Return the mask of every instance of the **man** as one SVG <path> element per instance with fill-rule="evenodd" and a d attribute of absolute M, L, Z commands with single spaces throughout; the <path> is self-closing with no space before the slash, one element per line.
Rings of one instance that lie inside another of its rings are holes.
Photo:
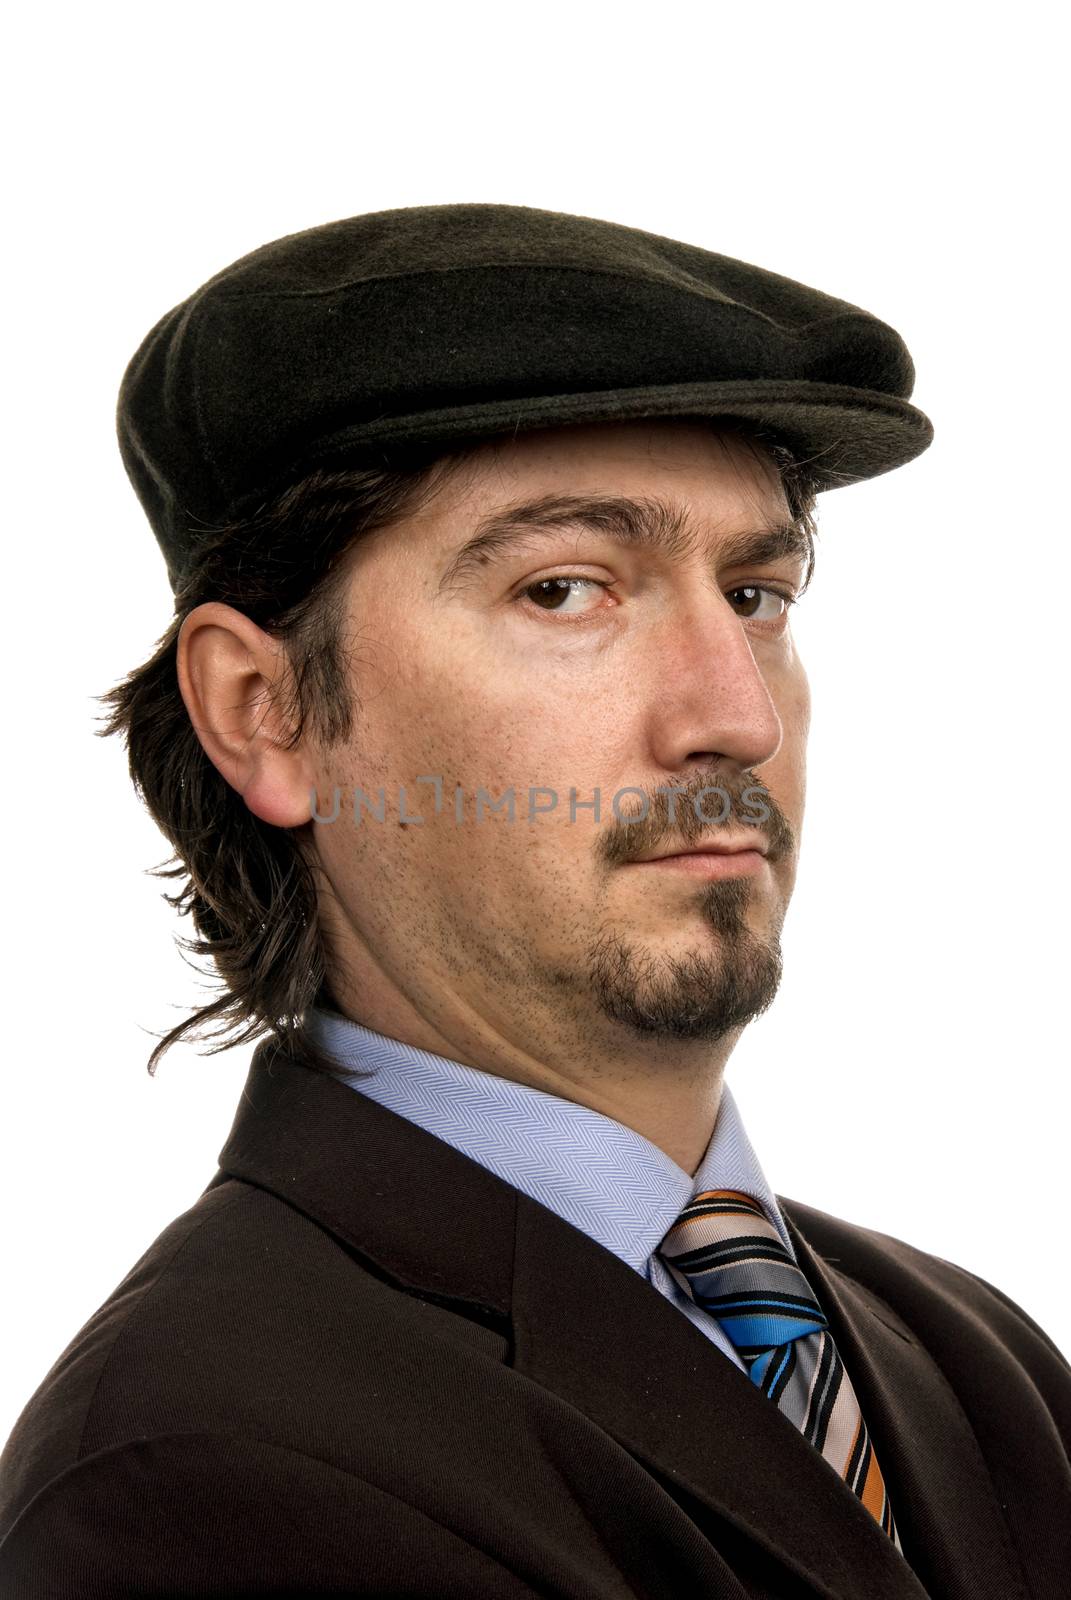
<path fill-rule="evenodd" d="M 1 1463 L 0 1575 L 11 1595 L 387 1595 L 944 1600 L 1065 1595 L 1071 1571 L 1071 1372 L 1047 1336 L 1000 1292 L 958 1267 L 771 1193 L 722 1076 L 741 1031 L 774 1000 L 803 817 L 808 688 L 788 620 L 811 575 L 814 494 L 906 463 L 930 443 L 900 336 L 865 312 L 761 269 L 614 224 L 515 207 L 457 206 L 382 212 L 280 240 L 227 269 L 153 329 L 126 374 L 118 417 L 123 455 L 169 564 L 177 614 L 156 655 L 108 697 L 140 790 L 177 851 L 189 909 L 224 992 L 160 1044 L 210 1021 L 264 1034 L 217 1173 L 62 1354 L 19 1420 Z"/>

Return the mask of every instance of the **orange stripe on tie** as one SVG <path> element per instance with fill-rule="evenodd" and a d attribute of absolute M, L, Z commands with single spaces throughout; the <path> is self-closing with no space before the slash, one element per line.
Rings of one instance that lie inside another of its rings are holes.
<path fill-rule="evenodd" d="M 865 1483 L 860 1497 L 864 1505 L 880 1524 L 885 1498 L 885 1488 L 881 1472 L 875 1455 L 872 1451 Z"/>

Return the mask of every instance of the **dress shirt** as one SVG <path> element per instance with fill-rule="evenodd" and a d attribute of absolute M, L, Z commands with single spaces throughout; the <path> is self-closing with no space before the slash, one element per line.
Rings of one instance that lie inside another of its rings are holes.
<path fill-rule="evenodd" d="M 351 1087 L 445 1141 L 610 1250 L 657 1289 L 742 1371 L 745 1366 L 715 1319 L 687 1296 L 655 1252 L 694 1194 L 714 1188 L 737 1189 L 756 1197 L 795 1259 L 785 1223 L 751 1145 L 729 1089 L 724 1084 L 715 1128 L 696 1174 L 690 1175 L 644 1135 L 593 1109 L 536 1088 L 458 1063 L 392 1039 L 329 1010 L 312 1010 L 309 1028 L 323 1050 L 348 1072 Z"/>

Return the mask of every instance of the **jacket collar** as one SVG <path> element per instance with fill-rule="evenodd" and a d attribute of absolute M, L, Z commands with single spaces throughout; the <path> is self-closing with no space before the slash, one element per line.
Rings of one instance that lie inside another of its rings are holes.
<path fill-rule="evenodd" d="M 717 1518 L 726 1519 L 829 1600 L 859 1600 L 859 1573 L 866 1573 L 868 1600 L 923 1600 L 927 1592 L 879 1526 L 809 1443 L 683 1315 L 614 1254 L 447 1143 L 334 1078 L 299 1065 L 268 1042 L 257 1049 L 214 1184 L 230 1175 L 274 1193 L 329 1230 L 403 1289 L 509 1333 L 512 1367 L 588 1416 L 654 1473 Z M 806 1241 L 808 1208 L 781 1201 L 799 1261 L 824 1307 L 873 1436 L 909 1558 L 912 1506 L 925 1506 L 927 1537 L 956 1552 L 957 1567 L 938 1559 L 947 1600 L 965 1600 L 985 1590 L 990 1539 L 978 1559 L 979 1574 L 961 1573 L 962 1553 L 979 1534 L 947 1484 L 955 1479 L 957 1456 L 942 1456 L 942 1441 L 959 1439 L 964 1427 L 958 1407 L 924 1351 L 890 1312 L 877 1316 L 872 1298 L 818 1257 Z M 659 1352 L 659 1362 L 637 1368 L 635 1351 Z M 931 1505 L 943 1508 L 946 1520 L 933 1535 Z M 916 1448 L 928 1434 L 933 1448 Z"/>

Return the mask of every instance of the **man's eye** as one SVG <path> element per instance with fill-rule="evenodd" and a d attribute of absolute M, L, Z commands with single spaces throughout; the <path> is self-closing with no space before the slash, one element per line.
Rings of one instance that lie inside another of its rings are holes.
<path fill-rule="evenodd" d="M 525 598 L 542 610 L 574 615 L 595 607 L 581 605 L 573 606 L 568 603 L 575 599 L 581 601 L 590 596 L 591 591 L 608 589 L 609 585 L 587 578 L 564 575 L 537 581 L 523 589 L 519 598 Z"/>
<path fill-rule="evenodd" d="M 526 586 L 517 597 L 543 611 L 570 616 L 581 616 L 598 609 L 597 604 L 587 603 L 598 599 L 596 591 L 609 591 L 612 585 L 592 579 L 573 575 L 555 575 Z M 726 593 L 731 602 L 737 606 L 739 614 L 747 620 L 775 623 L 784 619 L 790 606 L 795 603 L 794 597 L 767 586 L 737 586 Z M 766 610 L 761 609 L 765 600 Z"/>
<path fill-rule="evenodd" d="M 741 614 L 748 620 L 777 621 L 784 617 L 789 609 L 795 602 L 794 597 L 785 594 L 778 590 L 763 586 L 740 586 L 727 592 L 731 603 L 736 597 L 740 597 Z M 760 614 L 760 608 L 764 597 L 773 604 L 773 609 L 767 611 L 765 615 Z"/>

